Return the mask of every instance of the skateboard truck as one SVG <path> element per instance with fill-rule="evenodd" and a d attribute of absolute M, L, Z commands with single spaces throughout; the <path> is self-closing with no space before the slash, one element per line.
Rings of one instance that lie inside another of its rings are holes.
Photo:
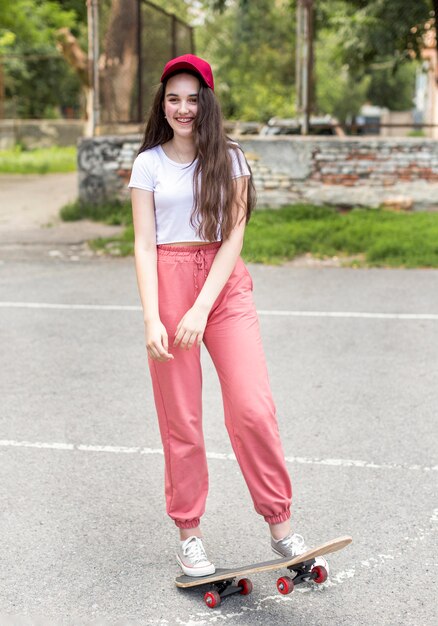
<path fill-rule="evenodd" d="M 295 574 L 292 578 L 288 576 L 280 577 L 277 581 L 277 589 L 282 595 L 286 595 L 292 593 L 296 585 L 312 581 L 317 584 L 321 584 L 326 581 L 328 577 L 328 573 L 325 567 L 321 565 L 315 565 L 315 558 L 295 566 L 286 567 L 290 572 Z"/>
<path fill-rule="evenodd" d="M 209 608 L 213 608 L 219 605 L 224 597 L 235 594 L 248 595 L 253 591 L 253 585 L 250 579 L 246 578 L 240 579 L 237 584 L 234 584 L 236 579 L 233 578 L 212 583 L 212 587 L 209 591 L 205 593 L 204 598 L 205 603 Z"/>

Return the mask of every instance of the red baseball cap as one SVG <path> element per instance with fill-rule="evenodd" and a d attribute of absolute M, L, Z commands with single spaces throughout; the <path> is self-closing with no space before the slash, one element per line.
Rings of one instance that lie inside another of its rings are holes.
<path fill-rule="evenodd" d="M 171 60 L 165 65 L 161 78 L 162 83 L 166 78 L 180 70 L 190 70 L 198 75 L 206 84 L 210 88 L 214 91 L 214 81 L 211 67 L 208 62 L 192 54 L 187 54 L 175 58 Z"/>

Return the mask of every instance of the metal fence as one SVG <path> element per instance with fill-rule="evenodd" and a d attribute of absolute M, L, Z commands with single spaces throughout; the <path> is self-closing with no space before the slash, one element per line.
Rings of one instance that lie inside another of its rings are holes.
<path fill-rule="evenodd" d="M 97 88 L 91 91 L 99 97 L 92 96 L 93 108 L 97 106 L 99 124 L 113 124 L 142 123 L 146 115 L 163 66 L 170 58 L 187 53 L 194 53 L 194 35 L 193 28 L 175 16 L 147 0 L 95 0 L 99 29 L 95 37 L 99 50 L 99 54 L 89 56 L 90 65 L 97 68 Z M 11 53 L 0 55 L 0 118 L 43 118 L 61 116 L 69 118 L 79 118 L 84 115 L 86 106 L 83 87 L 77 72 L 68 65 L 64 57 L 53 49 L 24 53 Z M 88 41 L 94 43 L 94 37 Z"/>
<path fill-rule="evenodd" d="M 115 14 L 113 0 L 101 0 L 99 14 L 100 57 L 99 61 L 100 93 L 100 120 L 101 124 L 112 123 L 137 123 L 143 121 L 150 105 L 164 65 L 170 58 L 188 53 L 194 53 L 194 39 L 193 28 L 172 14 L 146 0 L 138 0 L 120 3 L 120 12 Z"/>

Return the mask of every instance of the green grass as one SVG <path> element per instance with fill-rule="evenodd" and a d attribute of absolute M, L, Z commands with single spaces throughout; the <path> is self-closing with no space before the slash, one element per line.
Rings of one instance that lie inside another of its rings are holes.
<path fill-rule="evenodd" d="M 111 255 L 124 256 L 134 255 L 134 231 L 132 223 L 126 227 L 124 231 L 119 237 L 99 238 L 88 243 L 93 250 L 104 252 Z"/>
<path fill-rule="evenodd" d="M 134 253 L 134 233 L 133 229 L 131 203 L 129 202 L 116 202 L 99 205 L 88 204 L 77 201 L 66 205 L 60 211 L 61 218 L 65 221 L 74 221 L 82 219 L 88 219 L 105 223 L 111 225 L 122 225 L 126 227 L 121 235 L 107 238 L 99 238 L 89 242 L 90 247 L 95 251 L 99 251 L 113 255 L 124 256 L 130 255 Z"/>
<path fill-rule="evenodd" d="M 397 213 L 381 209 L 356 208 L 348 212 L 340 212 L 334 207 L 298 204 L 277 210 L 259 210 L 255 211 L 246 229 L 244 249 L 242 255 L 246 261 L 269 264 L 281 264 L 308 253 L 318 258 L 337 257 L 344 258 L 344 265 L 387 267 L 438 267 L 438 213 Z M 79 219 L 85 217 L 113 224 L 122 224 L 126 226 L 124 233 L 119 237 L 95 240 L 92 244 L 93 249 L 105 251 L 111 254 L 126 255 L 132 254 L 134 237 L 130 204 L 128 202 L 98 207 L 76 204 L 65 208 L 62 213 L 63 219 Z"/>
<path fill-rule="evenodd" d="M 113 225 L 127 225 L 132 224 L 132 214 L 130 202 L 121 202 L 117 201 L 100 205 L 87 204 L 79 201 L 75 201 L 66 205 L 61 209 L 60 214 L 61 218 L 65 221 L 76 221 L 82 219 L 88 219 Z"/>
<path fill-rule="evenodd" d="M 65 147 L 40 148 L 32 150 L 25 150 L 19 145 L 12 149 L 0 151 L 0 173 L 17 174 L 34 174 L 57 173 L 71 172 L 76 171 L 77 167 L 76 162 L 77 149 L 73 146 Z"/>
<path fill-rule="evenodd" d="M 260 211 L 254 220 L 248 224 L 244 250 L 246 260 L 265 263 L 281 263 L 308 252 L 319 258 L 337 256 L 357 256 L 357 259 L 347 262 L 351 265 L 402 267 L 438 267 L 438 213 L 398 213 L 377 209 L 367 209 L 357 208 L 347 213 L 341 213 L 334 208 L 303 205 L 297 205 L 277 211 Z"/>

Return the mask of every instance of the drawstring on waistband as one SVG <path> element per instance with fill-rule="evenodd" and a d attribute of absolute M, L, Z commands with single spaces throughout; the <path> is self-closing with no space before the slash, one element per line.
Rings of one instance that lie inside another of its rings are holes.
<path fill-rule="evenodd" d="M 205 252 L 201 249 L 197 249 L 194 257 L 195 261 L 198 266 L 199 269 L 201 270 L 205 268 Z"/>
<path fill-rule="evenodd" d="M 189 246 L 177 245 L 177 246 L 162 244 L 157 244 L 157 260 L 161 263 L 190 263 L 193 267 L 193 275 L 195 288 L 199 289 L 198 280 L 198 276 L 203 274 L 205 280 L 208 275 L 208 268 L 222 244 L 221 240 L 200 246 Z"/>
<path fill-rule="evenodd" d="M 207 277 L 207 272 L 205 260 L 205 250 L 200 248 L 195 251 L 194 259 L 197 267 L 194 271 L 195 287 L 198 288 L 197 279 L 199 272 L 203 271 L 205 280 Z"/>

